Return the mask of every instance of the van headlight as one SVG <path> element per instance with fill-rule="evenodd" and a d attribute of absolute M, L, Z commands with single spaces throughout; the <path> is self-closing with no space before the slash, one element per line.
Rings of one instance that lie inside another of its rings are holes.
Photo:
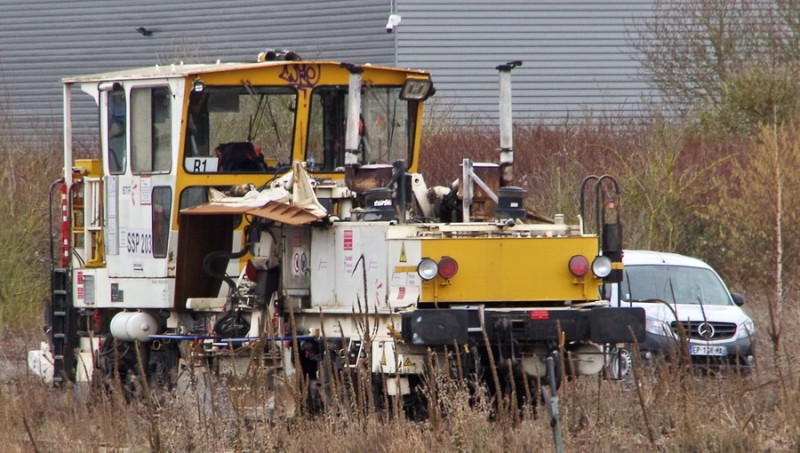
<path fill-rule="evenodd" d="M 674 337 L 672 330 L 669 325 L 665 322 L 659 319 L 647 316 L 646 319 L 646 323 L 645 327 L 647 332 L 661 336 Z"/>
<path fill-rule="evenodd" d="M 736 338 L 741 339 L 754 337 L 756 332 L 754 323 L 750 318 L 737 326 Z"/>

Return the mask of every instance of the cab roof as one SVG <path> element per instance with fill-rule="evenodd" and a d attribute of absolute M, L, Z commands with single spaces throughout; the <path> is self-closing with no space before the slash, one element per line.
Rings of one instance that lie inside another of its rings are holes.
<path fill-rule="evenodd" d="M 136 80 L 162 78 L 186 78 L 201 74 L 243 70 L 250 70 L 258 68 L 316 64 L 314 65 L 342 66 L 343 62 L 318 60 L 301 60 L 297 61 L 277 61 L 226 63 L 220 62 L 209 64 L 179 64 L 156 65 L 101 73 L 67 77 L 61 80 L 63 84 L 94 82 L 100 82 L 110 80 Z M 356 65 L 365 69 L 369 68 L 384 71 L 389 71 L 429 76 L 428 72 L 420 70 L 374 65 L 368 64 Z"/>

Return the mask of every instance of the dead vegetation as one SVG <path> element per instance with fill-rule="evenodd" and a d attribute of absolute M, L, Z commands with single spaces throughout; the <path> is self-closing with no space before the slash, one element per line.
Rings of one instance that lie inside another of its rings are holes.
<path fill-rule="evenodd" d="M 747 295 L 746 309 L 759 329 L 758 366 L 752 375 L 700 375 L 678 367 L 638 370 L 636 382 L 620 382 L 591 378 L 564 381 L 560 391 L 562 436 L 566 451 L 618 452 L 623 451 L 711 452 L 796 451 L 800 446 L 800 382 L 793 358 L 799 354 L 796 268 L 800 233 L 781 224 L 792 220 L 800 206 L 790 199 L 800 189 L 794 181 L 796 144 L 793 131 L 774 135 L 778 140 L 703 135 L 675 125 L 603 125 L 589 122 L 576 125 L 521 127 L 515 131 L 515 178 L 528 192 L 529 207 L 549 216 L 558 212 L 574 216 L 580 179 L 589 174 L 614 174 L 622 186 L 626 247 L 650 247 L 700 256 L 720 269 L 733 290 Z M 0 149 L 0 173 L 6 189 L 1 197 L 4 253 L 0 261 L 1 344 L 0 387 L 0 443 L 8 451 L 94 451 L 98 452 L 181 451 L 367 452 L 422 451 L 495 452 L 553 450 L 554 441 L 546 406 L 540 404 L 497 410 L 487 391 L 470 394 L 463 381 L 434 370 L 426 387 L 430 404 L 424 421 L 410 421 L 395 406 L 367 404 L 371 394 L 343 385 L 322 412 L 312 413 L 296 405 L 299 390 L 293 382 L 268 387 L 268 376 L 256 373 L 233 386 L 202 378 L 154 398 L 125 398 L 124 392 L 84 388 L 51 389 L 24 373 L 25 353 L 41 341 L 40 304 L 48 290 L 48 186 L 59 176 L 61 157 L 56 138 L 46 146 L 19 143 Z M 496 162 L 496 132 L 478 129 L 467 132 L 443 132 L 426 137 L 423 170 L 429 183 L 448 184 L 457 177 L 462 158 Z M 780 176 L 786 200 L 776 200 L 771 190 Z M 778 246 L 786 259 L 775 262 Z"/>
<path fill-rule="evenodd" d="M 549 414 L 545 405 L 505 406 L 499 411 L 486 391 L 470 392 L 461 381 L 436 368 L 426 385 L 429 417 L 412 422 L 389 406 L 379 409 L 367 405 L 365 394 L 352 388 L 346 396 L 328 394 L 329 406 L 320 412 L 293 406 L 298 389 L 291 384 L 267 386 L 268 376 L 257 372 L 240 381 L 224 383 L 199 372 L 191 384 L 173 390 L 156 392 L 154 397 L 125 398 L 125 393 L 113 385 L 111 392 L 98 387 L 51 388 L 22 373 L 6 377 L 0 387 L 0 415 L 6 428 L 0 432 L 0 443 L 9 451 L 209 451 L 324 452 L 451 451 L 467 452 L 552 451 L 554 446 Z M 751 375 L 706 375 L 671 364 L 655 369 L 636 369 L 635 378 L 628 382 L 610 381 L 597 378 L 566 379 L 561 388 L 561 430 L 565 451 L 634 451 L 705 452 L 796 451 L 800 432 L 797 407 L 800 391 L 796 378 L 778 372 L 768 358 L 760 360 L 758 369 Z M 6 334 L 4 366 L 19 369 L 28 341 Z"/>

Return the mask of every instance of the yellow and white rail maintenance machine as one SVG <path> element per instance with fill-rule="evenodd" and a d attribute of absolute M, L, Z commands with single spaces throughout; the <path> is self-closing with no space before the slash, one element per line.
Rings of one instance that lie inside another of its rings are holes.
<path fill-rule="evenodd" d="M 581 215 L 571 224 L 558 213 L 550 220 L 534 216 L 524 208 L 525 190 L 512 185 L 510 72 L 519 62 L 500 65 L 500 156 L 498 164 L 463 161 L 450 187 L 428 187 L 418 170 L 424 101 L 434 93 L 431 75 L 423 71 L 325 61 L 302 61 L 293 53 L 267 52 L 254 63 L 165 65 L 64 79 L 64 176 L 52 187 L 51 200 L 61 199 L 62 218 L 54 227 L 52 297 L 47 310 L 48 346 L 28 354 L 31 368 L 55 382 L 85 381 L 99 375 L 170 380 L 181 366 L 198 358 L 219 372 L 234 372 L 253 358 L 253 347 L 263 348 L 263 361 L 280 356 L 282 373 L 302 372 L 313 381 L 321 378 L 323 360 L 338 368 L 366 370 L 392 396 L 418 391 L 429 350 L 438 355 L 459 347 L 467 376 L 490 376 L 495 369 L 502 380 L 545 377 L 545 359 L 556 351 L 564 354 L 571 375 L 601 374 L 615 344 L 642 339 L 645 313 L 637 308 L 610 308 L 599 290 L 621 272 L 620 224 L 597 222 L 597 231 L 588 235 L 582 222 L 584 192 L 597 208 L 596 219 L 616 218 L 614 196 L 603 200 L 613 177 L 588 177 L 580 188 Z M 98 108 L 100 159 L 77 159 L 73 150 L 72 116 L 78 96 L 88 95 Z"/>

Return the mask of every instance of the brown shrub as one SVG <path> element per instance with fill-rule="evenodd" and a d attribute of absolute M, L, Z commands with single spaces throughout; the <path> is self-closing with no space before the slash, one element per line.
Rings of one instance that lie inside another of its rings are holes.
<path fill-rule="evenodd" d="M 56 139 L 43 137 L 36 141 L 17 141 L 10 139 L 0 144 L 0 186 L 4 189 L 0 198 L 0 230 L 4 232 L 0 237 L 0 279 L 0 329 L 6 324 L 29 326 L 41 322 L 41 302 L 46 297 L 49 287 L 49 265 L 50 261 L 49 230 L 50 214 L 48 202 L 48 189 L 51 183 L 61 176 L 61 146 Z"/>

